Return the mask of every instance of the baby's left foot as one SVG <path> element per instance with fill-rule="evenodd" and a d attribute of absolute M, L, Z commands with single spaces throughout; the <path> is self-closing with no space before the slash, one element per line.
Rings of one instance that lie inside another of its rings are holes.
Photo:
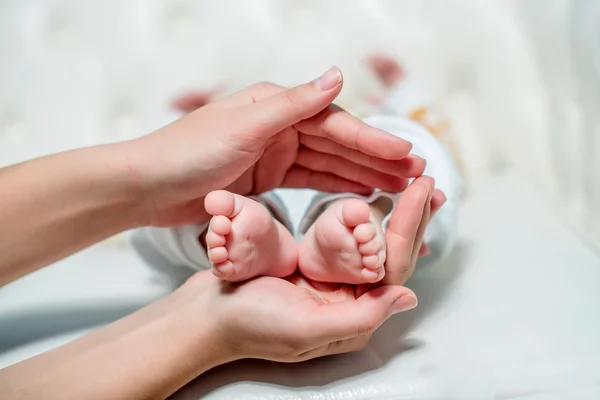
<path fill-rule="evenodd" d="M 368 204 L 358 199 L 346 199 L 337 201 L 324 211 L 307 232 L 300 244 L 299 253 L 299 270 L 308 278 L 316 281 L 357 284 L 377 282 L 384 277 L 384 264 L 386 256 L 385 241 L 380 221 L 377 221 Z"/>

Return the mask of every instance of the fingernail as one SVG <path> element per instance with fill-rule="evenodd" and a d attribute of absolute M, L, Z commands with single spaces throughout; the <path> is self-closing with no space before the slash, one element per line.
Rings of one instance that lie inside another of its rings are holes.
<path fill-rule="evenodd" d="M 412 157 L 414 157 L 414 159 L 419 160 L 425 164 L 425 166 L 427 162 L 426 159 L 420 156 L 413 154 L 409 155 Z"/>
<path fill-rule="evenodd" d="M 413 295 L 404 295 L 395 301 L 392 305 L 392 314 L 396 314 L 410 310 L 416 307 L 418 303 L 417 298 Z"/>
<path fill-rule="evenodd" d="M 436 181 L 434 177 L 432 176 L 428 176 L 430 179 L 432 183 L 432 186 L 435 187 L 435 183 Z"/>
<path fill-rule="evenodd" d="M 447 200 L 447 198 L 444 192 L 440 190 L 442 198 L 442 204 L 444 204 Z"/>
<path fill-rule="evenodd" d="M 338 67 L 334 66 L 326 72 L 320 77 L 314 81 L 315 86 L 322 91 L 327 91 L 332 89 L 338 85 L 342 80 L 342 76 L 341 72 Z"/>

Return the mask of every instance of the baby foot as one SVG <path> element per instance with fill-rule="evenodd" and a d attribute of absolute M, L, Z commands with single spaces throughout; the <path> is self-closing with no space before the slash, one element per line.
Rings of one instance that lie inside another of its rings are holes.
<path fill-rule="evenodd" d="M 222 190 L 209 193 L 205 200 L 205 208 L 208 213 L 213 215 L 206 236 L 208 256 L 212 264 L 212 271 L 215 276 L 225 280 L 234 282 L 241 281 L 262 275 L 267 275 L 277 277 L 284 277 L 293 273 L 297 266 L 298 245 L 292 235 L 283 225 L 273 218 L 265 207 L 254 200 Z"/>
<path fill-rule="evenodd" d="M 381 224 L 370 211 L 369 205 L 363 201 L 356 199 L 345 199 L 336 202 L 323 212 L 307 232 L 300 244 L 299 257 L 299 269 L 308 278 L 319 281 L 358 284 L 376 282 L 382 279 L 384 275 L 384 264 L 386 256 L 384 235 L 382 231 Z"/>

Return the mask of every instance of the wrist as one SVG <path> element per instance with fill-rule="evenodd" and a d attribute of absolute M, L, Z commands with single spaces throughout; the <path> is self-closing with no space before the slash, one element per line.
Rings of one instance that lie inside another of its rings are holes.
<path fill-rule="evenodd" d="M 222 313 L 215 312 L 218 308 L 217 302 L 223 301 L 223 282 L 207 271 L 195 273 L 177 291 L 172 294 L 173 308 L 178 310 L 182 324 L 182 331 L 187 331 L 191 342 L 189 354 L 191 360 L 203 359 L 195 374 L 200 375 L 208 370 L 223 364 L 239 360 L 246 357 L 232 344 L 234 340 L 226 335 L 233 333 L 223 329 L 222 318 Z M 180 340 L 184 340 L 183 336 Z"/>
<path fill-rule="evenodd" d="M 117 398 L 166 398 L 203 373 L 217 366 L 233 360 L 221 344 L 215 322 L 216 316 L 209 311 L 209 299 L 201 292 L 194 294 L 191 289 L 203 289 L 198 284 L 191 286 L 187 284 L 170 295 L 128 316 L 64 346 L 12 366 L 0 372 L 0 385 L 8 393 L 30 392 L 32 398 L 85 398 L 94 399 Z"/>
<path fill-rule="evenodd" d="M 211 217 L 204 211 L 204 192 L 202 179 L 203 173 L 185 159 L 189 149 L 181 145 L 180 141 L 169 142 L 164 139 L 169 137 L 166 131 L 175 129 L 169 125 L 153 133 L 128 142 L 120 143 L 126 154 L 122 159 L 131 180 L 133 191 L 137 199 L 138 209 L 144 213 L 141 225 L 164 227 L 203 223 L 208 221 Z"/>
<path fill-rule="evenodd" d="M 100 146 L 99 151 L 103 160 L 100 174 L 105 178 L 100 180 L 105 182 L 110 188 L 116 208 L 120 209 L 129 229 L 151 225 L 150 207 L 148 199 L 147 183 L 142 168 L 143 164 L 139 162 L 140 155 L 139 150 L 134 141 L 118 143 Z"/>
<path fill-rule="evenodd" d="M 186 283 L 172 294 L 161 300 L 116 323 L 111 332 L 105 332 L 104 337 L 110 337 L 110 344 L 115 345 L 115 349 L 107 349 L 106 354 L 122 354 L 123 360 L 119 364 L 124 366 L 123 374 L 132 377 L 135 382 L 141 385 L 139 389 L 127 387 L 119 393 L 125 393 L 130 389 L 132 396 L 137 398 L 158 397 L 167 397 L 197 377 L 218 366 L 234 360 L 221 341 L 217 322 L 218 316 L 210 311 L 210 292 L 202 291 L 203 287 L 196 285 L 192 287 Z"/>

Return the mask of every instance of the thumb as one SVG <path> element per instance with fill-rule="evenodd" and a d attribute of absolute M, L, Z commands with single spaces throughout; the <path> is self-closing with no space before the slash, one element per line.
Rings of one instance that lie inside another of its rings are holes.
<path fill-rule="evenodd" d="M 413 291 L 405 287 L 393 285 L 387 285 L 370 290 L 355 300 L 320 305 L 318 309 L 312 314 L 312 321 L 313 332 L 319 332 L 322 340 L 326 343 L 354 338 L 363 335 L 372 333 L 392 315 L 409 310 L 417 306 L 417 298 Z"/>
<path fill-rule="evenodd" d="M 257 123 L 260 128 L 257 134 L 263 139 L 270 137 L 283 130 L 301 121 L 317 114 L 331 104 L 341 91 L 343 79 L 341 71 L 336 67 L 332 67 L 320 77 L 312 81 L 280 92 L 250 105 L 247 108 L 249 118 Z"/>

